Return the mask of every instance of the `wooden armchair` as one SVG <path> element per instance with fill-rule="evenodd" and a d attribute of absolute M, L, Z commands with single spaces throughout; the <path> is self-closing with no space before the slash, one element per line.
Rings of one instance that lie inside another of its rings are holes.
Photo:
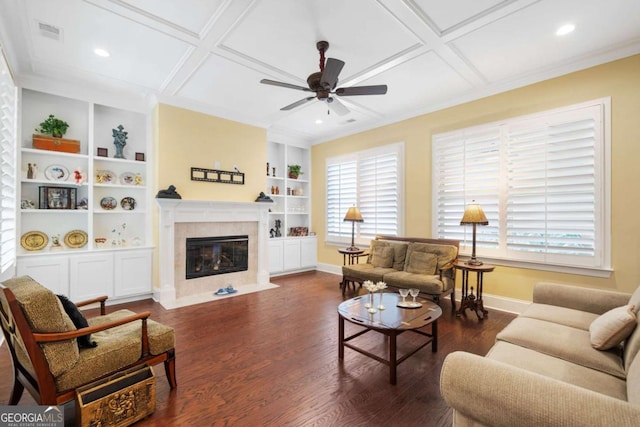
<path fill-rule="evenodd" d="M 136 313 L 126 310 L 121 310 L 105 315 L 106 296 L 78 303 L 77 307 L 100 302 L 100 316 L 88 319 L 89 327 L 77 329 L 69 318 L 55 294 L 28 276 L 7 280 L 0 287 L 0 320 L 12 359 L 14 370 L 14 385 L 8 404 L 17 405 L 26 387 L 39 405 L 59 405 L 74 399 L 76 388 L 121 371 L 142 364 L 154 365 L 163 362 L 170 387 L 176 388 L 174 337 L 174 329 L 149 319 L 150 312 Z M 91 333 L 91 340 L 98 344 L 93 348 L 78 348 L 77 338 Z"/>

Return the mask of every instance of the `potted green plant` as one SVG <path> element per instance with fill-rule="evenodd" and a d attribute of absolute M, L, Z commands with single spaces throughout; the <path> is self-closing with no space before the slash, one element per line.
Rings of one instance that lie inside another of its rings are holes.
<path fill-rule="evenodd" d="M 55 117 L 52 113 L 47 119 L 40 123 L 40 128 L 36 128 L 35 131 L 46 135 L 50 135 L 57 138 L 61 138 L 66 132 L 69 126 L 68 123 Z"/>
<path fill-rule="evenodd" d="M 299 175 L 300 175 L 304 174 L 301 171 L 301 166 L 299 165 L 288 165 L 288 177 L 292 179 L 297 179 Z"/>

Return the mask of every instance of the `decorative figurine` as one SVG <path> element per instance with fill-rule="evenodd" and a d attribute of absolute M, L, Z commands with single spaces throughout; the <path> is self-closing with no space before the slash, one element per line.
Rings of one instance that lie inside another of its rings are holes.
<path fill-rule="evenodd" d="M 178 192 L 177 194 L 176 188 L 174 185 L 170 185 L 167 189 L 161 190 L 159 190 L 156 196 L 156 198 L 163 198 L 180 199 L 182 198 Z"/>
<path fill-rule="evenodd" d="M 270 165 L 269 167 L 269 162 L 267 162 L 266 165 L 266 175 L 269 176 L 269 171 Z"/>
<path fill-rule="evenodd" d="M 280 232 L 281 224 L 281 220 L 277 219 L 279 220 L 275 220 L 275 237 L 282 237 L 281 230 Z"/>
<path fill-rule="evenodd" d="M 273 202 L 273 200 L 263 192 L 260 192 L 259 196 L 256 198 L 255 202 Z"/>
<path fill-rule="evenodd" d="M 272 176 L 275 177 L 276 177 L 276 167 L 273 167 L 272 170 Z"/>
<path fill-rule="evenodd" d="M 76 185 L 81 185 L 84 180 L 84 176 L 80 168 L 76 168 L 74 171 L 74 180 Z"/>
<path fill-rule="evenodd" d="M 120 124 L 116 129 L 112 129 L 114 140 L 114 144 L 116 148 L 116 153 L 113 158 L 119 158 L 124 159 L 123 150 L 124 146 L 126 145 L 126 141 L 128 137 L 128 132 L 124 131 L 124 127 Z"/>
<path fill-rule="evenodd" d="M 52 235 L 51 238 L 52 243 L 51 248 L 52 249 L 60 249 L 62 248 L 62 244 L 60 242 L 60 236 L 58 235 Z"/>
<path fill-rule="evenodd" d="M 31 163 L 28 163 L 27 175 L 27 179 L 33 179 L 34 177 L 33 167 Z"/>

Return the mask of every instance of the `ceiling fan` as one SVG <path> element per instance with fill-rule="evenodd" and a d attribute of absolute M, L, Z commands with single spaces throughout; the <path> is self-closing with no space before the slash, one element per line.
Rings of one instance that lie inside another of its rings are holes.
<path fill-rule="evenodd" d="M 340 116 L 349 113 L 348 108 L 331 95 L 346 96 L 373 95 L 379 95 L 386 94 L 387 90 L 387 85 L 361 86 L 342 88 L 336 88 L 338 81 L 338 77 L 345 63 L 343 61 L 333 58 L 327 58 L 325 64 L 325 53 L 329 47 L 328 41 L 319 41 L 316 45 L 320 55 L 320 62 L 319 60 L 320 71 L 311 74 L 307 79 L 308 88 L 292 84 L 266 79 L 262 79 L 260 83 L 309 92 L 315 92 L 314 96 L 307 97 L 281 108 L 281 110 L 286 111 L 295 108 L 315 99 L 326 101 L 329 107 Z"/>

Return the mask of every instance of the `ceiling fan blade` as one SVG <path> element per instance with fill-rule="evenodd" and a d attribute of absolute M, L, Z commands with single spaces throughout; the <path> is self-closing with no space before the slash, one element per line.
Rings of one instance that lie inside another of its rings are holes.
<path fill-rule="evenodd" d="M 327 101 L 329 108 L 335 113 L 341 116 L 343 116 L 349 113 L 350 111 L 346 106 L 337 99 L 333 98 L 329 98 Z"/>
<path fill-rule="evenodd" d="M 270 85 L 282 87 L 299 90 L 311 92 L 309 88 L 291 84 L 267 79 L 262 79 L 259 83 Z"/>
<path fill-rule="evenodd" d="M 335 93 L 340 96 L 370 95 L 379 95 L 386 94 L 387 90 L 387 85 L 377 85 L 375 86 L 362 86 L 342 88 L 336 89 Z"/>
<path fill-rule="evenodd" d="M 286 111 L 287 111 L 297 107 L 306 103 L 316 98 L 313 95 L 312 97 L 308 97 L 295 102 L 284 107 L 279 110 Z"/>
<path fill-rule="evenodd" d="M 333 58 L 328 58 L 325 65 L 324 70 L 321 76 L 320 83 L 323 88 L 330 90 L 334 88 L 337 83 L 339 75 L 342 69 L 345 64 L 343 61 Z"/>

